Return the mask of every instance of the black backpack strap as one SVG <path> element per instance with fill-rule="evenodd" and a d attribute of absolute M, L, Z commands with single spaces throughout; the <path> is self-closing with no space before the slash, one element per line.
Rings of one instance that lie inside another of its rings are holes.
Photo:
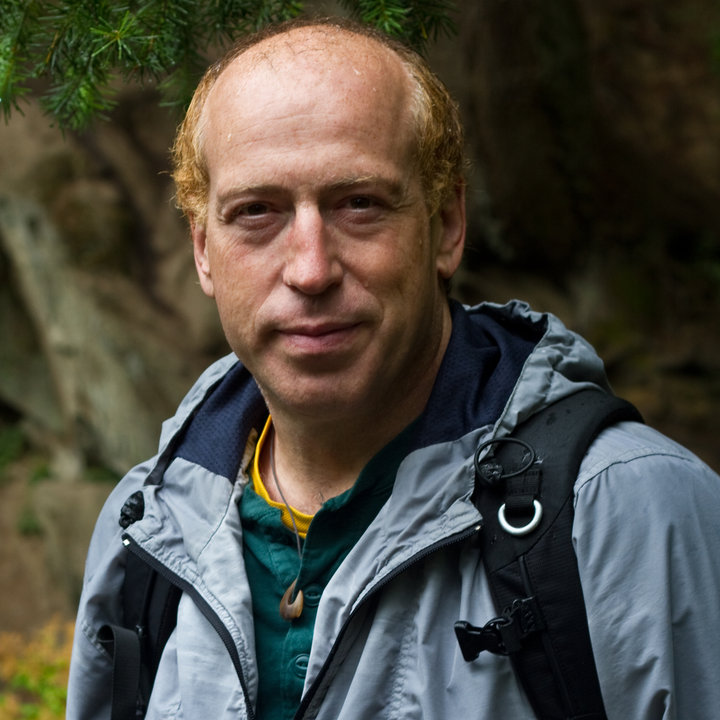
<path fill-rule="evenodd" d="M 141 663 L 141 654 L 139 637 L 133 630 L 115 625 L 107 625 L 100 629 L 99 638 L 113 658 L 112 692 L 112 707 L 111 720 L 123 720 L 136 717 L 137 698 L 139 683 Z"/>
<path fill-rule="evenodd" d="M 465 660 L 472 661 L 482 650 L 509 655 L 518 677 L 538 718 L 598 720 L 606 718 L 595 667 L 580 580 L 571 536 L 574 511 L 573 488 L 581 462 L 590 444 L 602 429 L 624 420 L 643 421 L 636 409 L 624 400 L 591 388 L 566 397 L 528 419 L 518 427 L 512 436 L 482 445 L 476 453 L 476 504 L 483 516 L 482 546 L 483 558 L 498 615 L 480 629 L 465 622 L 456 623 L 456 632 Z"/>
<path fill-rule="evenodd" d="M 144 717 L 157 670 L 164 647 L 176 624 L 178 604 L 182 591 L 130 550 L 126 548 L 126 561 L 122 595 L 123 625 L 107 625 L 100 628 L 99 637 L 113 658 L 112 720 L 136 720 Z M 125 527 L 143 516 L 142 492 L 138 491 L 128 499 L 121 513 L 121 525 Z"/>

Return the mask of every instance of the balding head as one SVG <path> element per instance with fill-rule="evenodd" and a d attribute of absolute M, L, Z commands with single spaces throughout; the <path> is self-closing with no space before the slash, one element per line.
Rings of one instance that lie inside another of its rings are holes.
<path fill-rule="evenodd" d="M 330 21 L 296 22 L 272 27 L 242 40 L 206 72 L 198 87 L 177 136 L 173 150 L 174 172 L 179 207 L 195 222 L 205 222 L 210 181 L 206 157 L 205 134 L 209 123 L 224 112 L 225 102 L 229 96 L 251 107 L 253 102 L 252 85 L 262 76 L 266 81 L 294 83 L 305 72 L 311 72 L 316 82 L 322 84 L 332 77 L 336 88 L 346 78 L 346 101 L 351 102 L 359 82 L 373 78 L 376 89 L 374 102 L 379 112 L 398 111 L 398 102 L 403 104 L 405 118 L 398 129 L 409 145 L 408 161 L 414 164 L 420 174 L 428 208 L 432 215 L 446 198 L 454 193 L 462 181 L 463 165 L 462 130 L 456 107 L 445 88 L 416 53 L 395 41 L 364 26 L 334 20 Z"/>

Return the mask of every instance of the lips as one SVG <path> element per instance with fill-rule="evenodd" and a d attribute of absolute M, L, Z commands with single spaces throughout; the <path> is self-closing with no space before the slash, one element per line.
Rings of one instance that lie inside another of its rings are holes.
<path fill-rule="evenodd" d="M 310 322 L 298 323 L 282 327 L 278 331 L 279 335 L 291 349 L 304 354 L 322 354 L 340 350 L 346 348 L 354 339 L 360 329 L 361 323 L 353 321 L 325 321 L 323 322 Z"/>
<path fill-rule="evenodd" d="M 312 337 L 318 337 L 338 332 L 342 332 L 356 326 L 358 322 L 351 322 L 346 321 L 342 322 L 303 323 L 294 325 L 281 329 L 280 332 L 290 335 L 302 335 Z"/>

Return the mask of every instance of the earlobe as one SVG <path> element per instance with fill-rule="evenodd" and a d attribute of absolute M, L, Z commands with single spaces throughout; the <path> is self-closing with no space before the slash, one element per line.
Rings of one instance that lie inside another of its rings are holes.
<path fill-rule="evenodd" d="M 208 255 L 206 229 L 204 224 L 196 223 L 195 219 L 191 215 L 190 220 L 190 230 L 193 243 L 195 264 L 201 286 L 206 295 L 210 297 L 214 297 L 214 289 L 212 279 L 210 263 Z"/>
<path fill-rule="evenodd" d="M 460 265 L 464 249 L 466 226 L 465 203 L 465 187 L 463 182 L 459 182 L 452 196 L 448 198 L 438 211 L 437 218 L 439 225 L 438 231 L 439 235 L 436 258 L 436 265 L 438 273 L 441 279 L 448 280 L 452 277 Z"/>

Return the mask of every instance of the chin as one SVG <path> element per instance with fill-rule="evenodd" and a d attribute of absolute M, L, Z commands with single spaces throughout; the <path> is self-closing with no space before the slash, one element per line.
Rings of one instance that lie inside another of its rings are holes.
<path fill-rule="evenodd" d="M 297 382 L 292 388 L 288 388 L 285 392 L 266 393 L 269 405 L 276 405 L 283 410 L 296 416 L 303 416 L 313 421 L 344 417 L 350 414 L 355 415 L 367 410 L 370 398 L 368 388 L 363 389 L 349 386 L 350 382 L 338 378 L 323 382 Z"/>

